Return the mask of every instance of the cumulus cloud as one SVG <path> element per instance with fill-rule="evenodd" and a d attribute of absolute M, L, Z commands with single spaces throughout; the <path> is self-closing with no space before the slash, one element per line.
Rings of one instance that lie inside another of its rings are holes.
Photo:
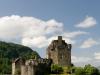
<path fill-rule="evenodd" d="M 22 40 L 22 44 L 27 46 L 40 48 L 47 46 L 48 44 L 47 38 L 44 36 L 37 36 L 39 37 L 27 38 L 23 38 Z"/>
<path fill-rule="evenodd" d="M 100 60 L 100 52 L 97 53 L 96 51 L 94 54 L 96 60 Z"/>
<path fill-rule="evenodd" d="M 45 34 L 43 35 L 50 33 L 48 34 L 53 34 L 58 32 L 62 32 L 61 31 L 63 27 L 63 24 L 54 20 L 45 21 L 32 17 L 22 17 L 15 15 L 11 15 L 13 16 L 8 16 L 0 18 L 0 37 L 3 37 L 8 36 L 13 37 L 15 35 L 16 37 L 16 35 L 31 36 L 29 37 L 34 36 L 42 35 Z"/>
<path fill-rule="evenodd" d="M 85 40 L 81 46 L 80 48 L 89 48 L 98 44 L 98 42 L 91 38 L 90 38 L 86 40 Z"/>
<path fill-rule="evenodd" d="M 33 44 L 35 46 L 38 44 L 42 43 L 40 42 L 45 42 L 42 40 L 46 40 L 46 37 L 44 36 L 48 35 L 52 35 L 62 32 L 63 28 L 63 24 L 59 22 L 55 21 L 57 20 L 52 19 L 47 21 L 43 21 L 43 20 L 32 17 L 28 17 L 26 16 L 22 17 L 17 15 L 11 15 L 13 16 L 9 16 L 1 17 L 0 20 L 0 39 L 3 40 L 8 41 L 12 41 L 12 39 L 17 42 L 18 42 L 18 38 L 20 42 L 22 39 L 22 43 L 26 45 L 26 43 Z M 34 40 L 34 43 L 31 43 L 31 41 L 33 42 Z M 28 39 L 29 41 L 29 42 L 27 41 Z"/>
<path fill-rule="evenodd" d="M 83 21 L 76 25 L 76 27 L 81 28 L 89 28 L 95 26 L 97 23 L 96 19 L 92 17 L 88 16 L 87 16 L 84 21 Z"/>
<path fill-rule="evenodd" d="M 72 56 L 71 58 L 73 63 L 83 63 L 91 61 L 92 59 L 88 57 L 82 57 Z"/>
<path fill-rule="evenodd" d="M 46 47 L 52 40 L 57 39 L 58 34 L 59 35 L 62 35 L 63 36 L 65 41 L 69 43 L 75 43 L 75 40 L 71 39 L 73 38 L 80 35 L 87 34 L 86 32 L 80 31 L 67 32 L 63 30 L 64 26 L 63 23 L 57 21 L 53 19 L 46 21 L 33 17 L 23 16 L 23 17 L 16 15 L 11 15 L 13 16 L 8 16 L 0 17 L 0 40 L 2 40 L 10 42 L 14 42 L 22 44 L 28 46 L 32 47 L 41 48 Z"/>

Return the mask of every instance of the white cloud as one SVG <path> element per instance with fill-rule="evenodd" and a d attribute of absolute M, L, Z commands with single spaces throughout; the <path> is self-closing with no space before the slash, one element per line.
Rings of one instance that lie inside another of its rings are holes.
<path fill-rule="evenodd" d="M 80 48 L 89 48 L 93 46 L 98 44 L 98 42 L 91 38 L 90 38 L 86 40 L 85 40 L 81 46 Z"/>
<path fill-rule="evenodd" d="M 28 43 L 27 45 L 33 44 L 33 46 L 37 46 L 39 43 L 39 45 L 45 43 L 44 40 L 46 40 L 46 36 L 49 35 L 53 35 L 59 33 L 61 33 L 63 29 L 63 24 L 59 22 L 58 22 L 53 19 L 47 21 L 43 21 L 43 20 L 32 17 L 28 17 L 26 16 L 22 17 L 17 15 L 11 15 L 13 16 L 9 16 L 1 17 L 0 20 L 0 39 L 3 40 L 7 41 L 11 41 L 15 40 L 14 41 L 18 42 L 18 38 L 20 42 L 21 40 L 23 45 L 25 42 L 25 46 L 27 42 Z M 29 41 L 29 42 L 27 41 L 28 39 Z M 32 41 L 33 43 L 30 42 Z M 41 47 L 40 45 L 39 47 Z M 16 40 L 17 38 L 17 41 Z"/>
<path fill-rule="evenodd" d="M 63 24 L 54 20 L 45 21 L 32 17 L 22 17 L 15 15 L 11 15 L 13 16 L 8 16 L 0 18 L 0 37 L 2 37 L 9 36 L 10 38 L 17 35 L 30 36 L 30 37 L 33 36 L 44 35 L 50 33 L 48 34 L 53 34 L 58 32 L 62 32 L 61 31 L 63 27 Z"/>
<path fill-rule="evenodd" d="M 73 32 L 68 32 L 64 33 L 64 36 L 68 38 L 74 38 L 81 35 L 85 35 L 89 33 L 82 31 L 75 31 Z"/>
<path fill-rule="evenodd" d="M 11 15 L 13 16 L 8 16 L 0 17 L 0 40 L 9 41 L 7 42 L 11 41 L 10 42 L 22 43 L 24 45 L 32 47 L 41 48 L 45 47 L 54 39 L 56 39 L 58 35 L 62 35 L 67 43 L 73 43 L 74 45 L 75 41 L 74 39 L 73 41 L 73 38 L 78 37 L 80 35 L 87 34 L 87 32 L 79 31 L 68 32 L 64 31 L 63 27 L 64 29 L 63 23 L 59 22 L 57 22 L 57 21 L 53 19 L 46 21 L 36 18 L 32 17 L 24 16 L 23 17 L 16 15 Z M 56 35 L 56 38 L 55 37 Z"/>
<path fill-rule="evenodd" d="M 23 38 L 22 40 L 22 44 L 28 46 L 32 47 L 36 47 L 41 48 L 47 46 L 48 44 L 47 38 L 44 36 L 37 36 L 39 37 L 27 38 Z"/>
<path fill-rule="evenodd" d="M 72 61 L 73 64 L 74 62 L 74 65 L 79 66 L 85 66 L 86 64 L 90 64 L 94 66 L 96 66 L 100 65 L 100 53 L 98 52 L 99 53 L 95 52 L 94 55 L 95 58 L 94 58 L 90 56 L 86 57 L 87 56 L 73 56 L 71 57 Z"/>
<path fill-rule="evenodd" d="M 96 20 L 92 17 L 87 16 L 84 21 L 83 21 L 76 25 L 76 27 L 83 28 L 89 28 L 95 26 L 97 24 Z"/>
<path fill-rule="evenodd" d="M 47 31 L 45 31 L 47 34 L 52 33 L 61 33 L 63 30 L 63 24 L 55 21 L 56 20 L 50 20 L 45 23 L 47 23 L 47 27 L 44 29 Z"/>
<path fill-rule="evenodd" d="M 100 60 L 100 52 L 97 53 L 96 51 L 94 54 L 96 60 Z"/>
<path fill-rule="evenodd" d="M 71 58 L 73 63 L 82 63 L 91 61 L 92 59 L 88 57 L 82 57 L 72 56 Z"/>

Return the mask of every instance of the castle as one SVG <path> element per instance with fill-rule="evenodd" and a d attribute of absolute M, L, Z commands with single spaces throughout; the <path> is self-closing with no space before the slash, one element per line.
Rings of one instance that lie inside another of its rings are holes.
<path fill-rule="evenodd" d="M 58 36 L 58 40 L 53 40 L 49 46 L 48 45 L 47 52 L 47 57 L 48 59 L 52 59 L 53 60 L 53 64 L 57 64 L 61 66 L 70 66 L 71 64 L 71 44 L 68 44 L 64 41 L 66 40 L 62 40 L 62 36 Z"/>
<path fill-rule="evenodd" d="M 62 36 L 58 36 L 58 40 L 53 40 L 49 46 L 48 45 L 47 52 L 47 59 L 39 58 L 41 59 L 33 59 L 25 60 L 21 58 L 18 58 L 12 62 L 12 75 L 43 75 L 43 70 L 45 73 L 45 70 L 50 71 L 51 69 L 51 64 L 56 64 L 62 66 L 70 66 L 71 64 L 71 44 L 68 44 L 64 41 L 66 40 L 62 40 Z M 42 67 L 42 68 L 39 67 L 43 66 Z M 38 74 L 39 73 L 41 74 Z"/>

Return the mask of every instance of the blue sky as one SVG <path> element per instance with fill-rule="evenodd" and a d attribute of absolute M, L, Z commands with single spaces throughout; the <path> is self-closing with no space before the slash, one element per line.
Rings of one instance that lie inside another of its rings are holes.
<path fill-rule="evenodd" d="M 100 12 L 100 1 L 98 0 L 55 0 L 0 0 L 0 40 L 8 41 L 9 42 L 13 42 L 25 45 L 31 47 L 32 49 L 37 51 L 43 57 L 45 57 L 45 50 L 51 40 L 56 39 L 57 35 L 62 35 L 65 40 L 69 43 L 72 43 L 73 46 L 72 51 L 72 62 L 76 65 L 82 65 L 90 63 L 96 66 L 99 66 L 100 64 L 100 40 L 100 34 L 99 36 L 100 28 L 99 30 L 100 24 L 99 26 L 100 18 L 99 14 Z M 46 30 L 44 29 L 47 28 Z"/>

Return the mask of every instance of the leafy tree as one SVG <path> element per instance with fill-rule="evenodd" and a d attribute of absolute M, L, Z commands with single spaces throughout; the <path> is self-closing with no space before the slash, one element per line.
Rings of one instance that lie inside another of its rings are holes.
<path fill-rule="evenodd" d="M 95 67 L 89 64 L 87 65 L 84 66 L 86 67 L 73 67 L 74 71 L 74 74 L 77 75 L 100 75 L 100 74 L 99 70 Z"/>
<path fill-rule="evenodd" d="M 85 75 L 85 72 L 83 68 L 81 67 L 76 67 L 75 70 L 75 75 Z"/>
<path fill-rule="evenodd" d="M 59 74 L 63 72 L 63 68 L 57 65 L 53 65 L 55 64 L 51 65 L 51 72 L 55 74 Z"/>
<path fill-rule="evenodd" d="M 100 75 L 99 70 L 95 67 L 94 67 L 89 64 L 87 65 L 85 65 L 84 69 L 86 73 L 86 75 Z"/>

